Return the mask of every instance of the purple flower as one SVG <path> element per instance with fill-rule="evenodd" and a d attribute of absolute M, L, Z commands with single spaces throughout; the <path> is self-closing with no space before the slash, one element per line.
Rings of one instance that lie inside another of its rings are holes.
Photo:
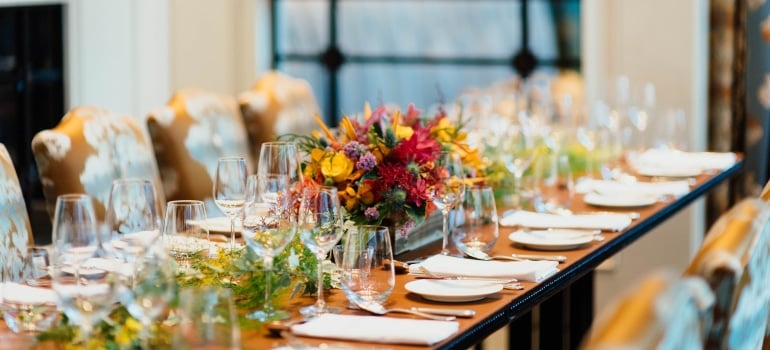
<path fill-rule="evenodd" d="M 379 213 L 376 207 L 368 207 L 364 212 L 365 217 L 369 220 L 375 220 L 379 217 Z"/>
<path fill-rule="evenodd" d="M 358 160 L 362 153 L 364 149 L 363 145 L 356 141 L 351 141 L 343 147 L 343 152 L 345 156 L 352 160 Z"/>
<path fill-rule="evenodd" d="M 371 152 L 367 152 L 367 153 L 360 157 L 356 163 L 356 168 L 363 171 L 367 172 L 372 170 L 376 165 L 376 158 Z"/>

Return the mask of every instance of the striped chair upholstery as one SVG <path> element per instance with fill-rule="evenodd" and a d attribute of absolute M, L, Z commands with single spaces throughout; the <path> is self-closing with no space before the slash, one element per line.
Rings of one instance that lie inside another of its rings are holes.
<path fill-rule="evenodd" d="M 770 226 L 767 222 L 770 217 L 770 207 L 759 199 L 744 199 L 719 218 L 709 231 L 704 242 L 686 271 L 686 275 L 695 275 L 703 277 L 710 286 L 716 298 L 716 302 L 713 314 L 713 324 L 707 338 L 706 347 L 712 349 L 758 349 L 762 344 L 766 329 L 770 307 L 770 238 Z"/>
<path fill-rule="evenodd" d="M 262 142 L 274 140 L 277 135 L 292 133 L 309 135 L 318 126 L 313 117 L 321 112 L 318 106 L 311 87 L 307 81 L 293 77 L 277 71 L 270 71 L 258 78 L 250 90 L 240 94 L 238 98 L 241 109 L 248 133 L 249 141 L 254 151 L 255 161 L 259 154 L 259 147 Z"/>
<path fill-rule="evenodd" d="M 132 117 L 114 114 L 106 109 L 92 106 L 82 106 L 70 110 L 54 128 L 41 131 L 32 139 L 32 149 L 39 172 L 49 215 L 53 216 L 56 199 L 58 195 L 70 193 L 86 193 L 94 198 L 94 208 L 99 219 L 103 219 L 111 184 L 114 179 L 130 177 L 148 178 L 154 182 L 159 194 L 159 203 L 165 207 L 165 201 L 162 195 L 160 178 L 151 143 L 142 127 Z"/>
<path fill-rule="evenodd" d="M 202 90 L 187 89 L 176 92 L 166 106 L 153 112 L 148 116 L 147 123 L 154 147 L 167 200 L 191 199 L 207 201 L 207 208 L 216 208 L 213 204 L 212 195 L 213 181 L 218 159 L 225 156 L 242 156 L 247 158 L 247 167 L 250 173 L 255 169 L 251 162 L 246 132 L 240 112 L 234 98 Z"/>
<path fill-rule="evenodd" d="M 0 260 L 4 260 L 4 265 L 9 276 L 4 277 L 21 276 L 24 267 L 23 260 L 27 253 L 27 248 L 34 245 L 33 236 L 24 199 L 15 169 L 6 147 L 0 143 L 0 214 Z"/>
<path fill-rule="evenodd" d="M 604 312 L 597 317 L 581 347 L 583 349 L 669 349 L 673 350 L 702 349 L 704 334 L 710 324 L 702 322 L 705 318 L 701 316 L 710 313 L 714 303 L 714 297 L 707 284 L 699 277 L 682 278 L 669 270 L 658 270 L 627 291 L 607 307 Z"/>

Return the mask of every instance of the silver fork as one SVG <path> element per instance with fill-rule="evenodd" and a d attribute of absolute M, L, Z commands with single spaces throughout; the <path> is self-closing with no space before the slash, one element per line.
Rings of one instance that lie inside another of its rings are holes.
<path fill-rule="evenodd" d="M 423 266 L 419 266 L 421 272 L 426 276 L 430 278 L 438 279 L 453 280 L 469 280 L 486 281 L 494 283 L 501 283 L 505 289 L 521 290 L 525 288 L 514 278 L 508 279 L 499 278 L 483 277 L 461 276 L 453 276 L 436 274 Z"/>

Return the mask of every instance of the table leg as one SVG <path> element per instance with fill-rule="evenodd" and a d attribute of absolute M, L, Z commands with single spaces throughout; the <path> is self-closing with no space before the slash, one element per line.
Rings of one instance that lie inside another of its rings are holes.
<path fill-rule="evenodd" d="M 508 335 L 509 349 L 532 349 L 532 315 L 530 311 L 518 318 L 513 320 L 508 326 Z"/>

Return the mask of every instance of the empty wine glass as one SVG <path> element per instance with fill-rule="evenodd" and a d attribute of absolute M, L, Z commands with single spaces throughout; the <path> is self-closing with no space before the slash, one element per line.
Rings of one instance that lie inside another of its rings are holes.
<path fill-rule="evenodd" d="M 273 141 L 275 142 L 265 142 L 261 145 L 258 169 L 258 175 L 283 175 L 288 177 L 289 185 L 291 191 L 290 195 L 298 208 L 301 196 L 301 190 L 303 183 L 302 171 L 300 161 L 298 148 L 296 144 L 292 142 Z"/>
<path fill-rule="evenodd" d="M 435 163 L 435 167 L 434 172 L 437 179 L 436 183 L 429 190 L 429 194 L 434 204 L 441 211 L 443 218 L 443 226 L 442 231 L 443 235 L 442 248 L 441 254 L 446 255 L 450 253 L 448 248 L 449 232 L 449 215 L 452 209 L 462 200 L 465 189 L 464 175 L 461 161 L 459 155 L 449 152 L 442 152 Z"/>
<path fill-rule="evenodd" d="M 518 198 L 516 205 L 519 209 L 522 205 L 523 189 L 522 183 L 523 175 L 531 165 L 534 159 L 535 153 L 534 136 L 532 133 L 531 127 L 525 115 L 519 114 L 519 124 L 509 124 L 505 138 L 501 142 L 500 152 L 497 153 L 506 167 L 514 176 L 514 192 Z"/>
<path fill-rule="evenodd" d="M 597 131 L 589 126 L 581 125 L 576 129 L 576 137 L 580 145 L 582 145 L 586 152 L 585 162 L 586 166 L 585 174 L 587 178 L 593 178 L 594 168 L 596 161 L 596 156 L 595 152 L 597 140 Z"/>
<path fill-rule="evenodd" d="M 395 271 L 392 263 L 393 255 L 388 228 L 383 226 L 361 225 L 348 232 L 344 244 L 344 252 L 341 263 L 342 275 L 341 285 L 347 299 L 355 305 L 363 303 L 374 303 L 381 304 L 386 301 L 391 294 L 395 285 Z"/>
<path fill-rule="evenodd" d="M 179 293 L 179 302 L 178 313 L 179 323 L 175 330 L 172 341 L 171 348 L 176 349 L 241 349 L 241 334 L 236 311 L 232 298 L 232 292 L 228 289 L 208 286 L 201 288 L 186 288 Z"/>
<path fill-rule="evenodd" d="M 339 313 L 341 309 L 327 306 L 323 294 L 323 262 L 330 249 L 339 241 L 342 235 L 342 214 L 337 189 L 333 187 L 323 186 L 319 187 L 309 187 L 304 190 L 299 213 L 299 233 L 301 241 L 314 253 L 318 261 L 317 272 L 317 300 L 315 304 L 301 309 L 302 314 L 316 315 L 324 313 Z"/>
<path fill-rule="evenodd" d="M 217 165 L 216 173 L 213 186 L 213 192 L 214 200 L 217 206 L 230 220 L 230 245 L 231 249 L 235 249 L 235 221 L 242 213 L 245 201 L 246 193 L 246 183 L 247 173 L 245 159 L 242 157 L 225 157 L 219 159 Z"/>
<path fill-rule="evenodd" d="M 211 248 L 211 244 L 209 241 L 209 232 L 205 225 L 206 216 L 205 205 L 202 201 L 191 200 L 168 201 L 165 216 L 165 221 L 163 231 L 163 241 L 165 248 L 169 255 L 177 261 L 182 269 L 188 268 L 191 258 L 201 255 L 206 256 Z"/>
<path fill-rule="evenodd" d="M 98 227 L 91 197 L 83 194 L 69 194 L 57 197 L 54 218 L 53 233 L 55 238 L 53 243 L 54 249 L 51 272 L 52 278 L 52 286 L 58 297 L 58 305 L 73 323 L 79 325 L 82 340 L 87 340 L 96 321 L 107 315 L 114 305 L 118 279 L 113 276 L 113 272 L 121 270 L 116 259 L 110 258 L 100 246 L 97 232 Z"/>
<path fill-rule="evenodd" d="M 270 301 L 273 263 L 274 257 L 282 251 L 293 238 L 297 229 L 296 216 L 292 206 L 291 196 L 283 194 L 271 198 L 267 202 L 259 189 L 272 187 L 265 182 L 274 182 L 274 188 L 287 188 L 288 178 L 284 177 L 271 178 L 261 175 L 256 175 L 256 181 L 249 181 L 247 198 L 244 210 L 242 235 L 246 242 L 248 247 L 254 251 L 257 255 L 262 257 L 265 274 L 265 298 L 263 308 L 248 315 L 246 317 L 264 322 L 271 320 L 283 319 L 289 316 L 285 311 L 276 310 Z"/>
<path fill-rule="evenodd" d="M 139 178 L 128 178 L 124 179 L 117 179 L 112 182 L 106 210 L 105 219 L 109 236 L 105 241 L 105 247 L 112 249 L 130 262 L 134 262 L 143 256 L 148 248 L 160 236 L 161 220 L 155 187 L 150 180 Z"/>

